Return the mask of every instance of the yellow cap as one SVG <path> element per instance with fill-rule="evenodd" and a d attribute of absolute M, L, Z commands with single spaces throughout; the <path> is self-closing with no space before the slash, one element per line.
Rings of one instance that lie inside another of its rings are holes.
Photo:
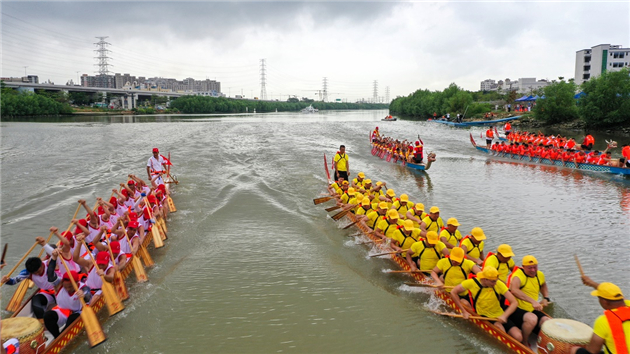
<path fill-rule="evenodd" d="M 358 175 L 358 177 L 363 179 L 364 177 L 365 179 L 365 174 L 363 172 L 359 172 Z"/>
<path fill-rule="evenodd" d="M 434 245 L 438 243 L 439 239 L 437 232 L 433 231 L 428 231 L 426 235 L 426 236 L 428 243 Z"/>
<path fill-rule="evenodd" d="M 371 179 L 365 179 L 364 182 L 364 184 L 371 184 L 372 183 Z"/>
<path fill-rule="evenodd" d="M 364 197 L 362 200 L 361 204 L 363 205 L 361 206 L 365 206 L 370 205 L 370 199 L 368 197 Z"/>
<path fill-rule="evenodd" d="M 416 203 L 415 206 L 416 210 L 424 211 L 425 206 L 424 205 L 423 203 Z"/>
<path fill-rule="evenodd" d="M 463 249 L 459 247 L 455 247 L 451 249 L 450 255 L 450 259 L 457 262 L 461 263 L 463 261 L 465 254 Z"/>
<path fill-rule="evenodd" d="M 358 200 L 362 200 L 364 196 L 362 193 L 356 192 L 355 194 L 355 198 Z"/>
<path fill-rule="evenodd" d="M 392 209 L 388 211 L 387 216 L 391 219 L 398 219 L 399 215 L 397 211 L 393 209 Z"/>
<path fill-rule="evenodd" d="M 342 185 L 347 185 L 350 183 L 346 180 L 344 180 L 343 182 L 342 180 Z"/>
<path fill-rule="evenodd" d="M 527 255 L 523 258 L 522 263 L 522 265 L 525 266 L 533 265 L 537 265 L 538 263 L 535 257 L 531 255 Z"/>
<path fill-rule="evenodd" d="M 377 181 L 376 184 L 378 186 L 382 185 L 384 183 L 380 181 Z"/>
<path fill-rule="evenodd" d="M 412 231 L 414 228 L 413 222 L 410 220 L 405 220 L 403 223 L 404 229 L 407 231 Z"/>
<path fill-rule="evenodd" d="M 348 187 L 347 194 L 350 195 L 354 195 L 356 191 L 355 190 L 354 188 L 350 187 L 349 189 Z"/>
<path fill-rule="evenodd" d="M 606 282 L 600 283 L 596 290 L 590 293 L 592 296 L 596 296 L 608 300 L 623 300 L 624 296 L 619 287 L 612 283 Z"/>
<path fill-rule="evenodd" d="M 453 217 L 454 218 L 449 218 L 447 221 L 447 225 L 460 226 L 460 224 L 457 219 Z"/>
<path fill-rule="evenodd" d="M 395 193 L 393 189 L 388 189 L 386 193 L 388 196 L 393 197 L 395 196 Z"/>
<path fill-rule="evenodd" d="M 440 211 L 438 207 L 436 206 L 432 206 L 430 209 L 430 213 L 439 213 Z"/>
<path fill-rule="evenodd" d="M 400 201 L 403 202 L 408 202 L 409 200 L 408 195 L 404 194 L 403 193 L 400 197 Z"/>
<path fill-rule="evenodd" d="M 472 229 L 471 234 L 476 240 L 481 241 L 486 239 L 486 237 L 483 231 L 480 227 L 476 227 Z"/>
<path fill-rule="evenodd" d="M 383 201 L 379 203 L 378 206 L 381 209 L 388 209 L 388 204 L 385 202 Z"/>
<path fill-rule="evenodd" d="M 498 273 L 497 269 L 491 266 L 485 266 L 481 272 L 477 273 L 477 277 L 481 279 L 496 280 L 498 279 Z"/>
<path fill-rule="evenodd" d="M 502 256 L 507 258 L 515 256 L 514 255 L 514 254 L 511 247 L 510 246 L 506 244 L 501 244 L 503 245 L 498 246 L 497 252 Z"/>

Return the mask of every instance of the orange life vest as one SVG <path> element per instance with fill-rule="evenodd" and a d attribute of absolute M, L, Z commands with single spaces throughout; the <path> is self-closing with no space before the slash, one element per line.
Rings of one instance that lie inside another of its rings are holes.
<path fill-rule="evenodd" d="M 489 128 L 486 132 L 486 138 L 494 138 L 494 134 L 492 130 L 490 129 Z"/>
<path fill-rule="evenodd" d="M 628 354 L 630 350 L 627 345 L 625 335 L 623 328 L 623 323 L 630 320 L 630 306 L 624 306 L 615 309 L 609 310 L 605 310 L 604 313 L 608 321 L 611 331 L 615 345 L 616 353 L 619 354 Z"/>

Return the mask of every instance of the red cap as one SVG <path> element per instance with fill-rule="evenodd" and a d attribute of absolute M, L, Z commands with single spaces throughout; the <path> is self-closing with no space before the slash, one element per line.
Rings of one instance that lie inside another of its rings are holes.
<path fill-rule="evenodd" d="M 121 247 L 119 242 L 117 241 L 111 241 L 110 245 L 112 252 L 112 253 L 116 254 L 120 253 Z"/>
<path fill-rule="evenodd" d="M 75 271 L 70 271 L 70 273 L 66 272 L 66 274 L 65 272 L 62 279 L 65 281 L 69 281 L 70 279 L 70 274 L 76 283 L 77 282 L 79 281 L 79 276 L 77 272 Z"/>
<path fill-rule="evenodd" d="M 98 264 L 102 264 L 106 265 L 109 264 L 110 255 L 109 254 L 107 251 L 100 251 L 96 256 L 96 263 Z"/>
<path fill-rule="evenodd" d="M 143 218 L 146 220 L 150 219 L 149 210 L 146 206 L 143 210 Z"/>
<path fill-rule="evenodd" d="M 79 219 L 78 222 L 78 224 L 83 225 L 81 226 L 87 227 L 88 225 L 88 223 L 86 219 Z M 89 217 L 89 214 L 88 215 Z"/>
<path fill-rule="evenodd" d="M 134 185 L 136 184 L 134 180 L 129 180 L 127 183 L 127 185 L 132 186 L 130 185 Z"/>
<path fill-rule="evenodd" d="M 154 153 L 158 152 L 159 154 L 159 149 L 157 148 L 153 148 L 152 151 Z"/>
<path fill-rule="evenodd" d="M 149 195 L 147 198 L 149 202 L 150 203 L 154 204 L 157 203 L 157 199 L 156 199 L 155 195 Z"/>
<path fill-rule="evenodd" d="M 137 228 L 139 225 L 138 221 L 132 219 L 128 224 L 127 228 Z"/>
<path fill-rule="evenodd" d="M 160 190 L 164 192 L 166 191 L 165 185 L 164 184 L 160 184 L 157 189 L 160 191 Z"/>
<path fill-rule="evenodd" d="M 138 220 L 138 216 L 135 212 L 131 212 L 130 211 L 129 216 L 130 221 L 136 221 Z"/>
<path fill-rule="evenodd" d="M 105 210 L 104 210 L 103 206 L 99 206 L 98 209 L 98 215 L 102 215 L 105 214 Z"/>
<path fill-rule="evenodd" d="M 127 189 L 123 189 L 121 192 L 122 195 L 126 197 L 128 197 L 128 193 Z"/>
<path fill-rule="evenodd" d="M 116 197 L 112 196 L 109 201 L 109 203 L 113 205 L 114 209 L 116 209 L 118 205 L 118 203 Z"/>
<path fill-rule="evenodd" d="M 380 128 L 376 127 L 376 131 L 377 130 Z"/>

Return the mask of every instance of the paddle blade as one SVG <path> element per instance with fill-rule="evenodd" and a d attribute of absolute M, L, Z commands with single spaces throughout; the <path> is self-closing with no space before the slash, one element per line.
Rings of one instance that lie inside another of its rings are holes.
<path fill-rule="evenodd" d="M 317 198 L 313 199 L 314 204 L 317 205 L 328 201 L 334 198 L 332 197 L 319 197 L 321 198 Z"/>
<path fill-rule="evenodd" d="M 148 278 L 140 260 L 141 259 L 137 256 L 133 256 L 132 259 L 132 264 L 135 275 L 136 273 L 136 278 L 138 282 L 144 282 L 148 281 Z"/>
<path fill-rule="evenodd" d="M 152 235 L 154 246 L 157 249 L 163 247 L 164 245 L 162 238 L 158 229 L 160 228 L 155 224 L 150 231 Z"/>
<path fill-rule="evenodd" d="M 115 274 L 114 283 L 115 289 L 119 298 L 123 301 L 127 300 L 129 297 L 128 291 L 126 285 L 122 276 L 120 272 L 118 270 Z"/>
<path fill-rule="evenodd" d="M 177 210 L 173 201 L 171 197 L 169 195 L 167 198 L 167 202 L 169 209 L 170 212 L 176 212 Z"/>
<path fill-rule="evenodd" d="M 151 267 L 155 264 L 147 250 L 145 246 L 144 245 L 140 245 L 138 252 L 144 263 L 146 267 Z"/>
<path fill-rule="evenodd" d="M 358 220 L 344 227 L 343 229 L 347 229 L 351 227 L 360 221 Z"/>
<path fill-rule="evenodd" d="M 9 302 L 6 308 L 7 311 L 13 312 L 18 311 L 20 307 L 23 300 L 29 288 L 29 284 L 27 280 L 23 280 L 25 281 L 20 282 L 18 287 Z"/>
<path fill-rule="evenodd" d="M 336 221 L 340 219 L 346 215 L 349 211 L 350 210 L 345 210 L 341 212 L 332 216 L 332 219 Z"/>
<path fill-rule="evenodd" d="M 107 308 L 110 316 L 112 316 L 118 313 L 124 309 L 124 305 L 122 303 L 115 290 L 113 285 L 102 278 L 102 285 L 101 290 L 104 296 Z"/>
<path fill-rule="evenodd" d="M 88 338 L 89 344 L 92 348 L 104 342 L 107 338 L 104 333 L 95 313 L 91 307 L 85 304 L 82 309 L 81 314 L 81 318 L 83 321 Z"/>
<path fill-rule="evenodd" d="M 324 210 L 328 212 L 336 210 L 342 207 L 340 206 L 334 206 L 332 207 L 327 208 Z"/>
<path fill-rule="evenodd" d="M 157 219 L 159 226 L 160 224 L 161 229 L 165 235 L 168 232 L 168 229 L 165 221 L 164 218 L 160 217 Z M 166 238 L 168 238 L 166 235 Z"/>

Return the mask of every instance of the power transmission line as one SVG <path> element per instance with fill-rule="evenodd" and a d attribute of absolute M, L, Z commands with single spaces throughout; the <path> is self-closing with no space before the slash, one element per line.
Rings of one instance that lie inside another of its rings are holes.
<path fill-rule="evenodd" d="M 377 103 L 378 101 L 378 84 L 377 80 L 374 80 L 373 85 L 373 103 Z"/>
<path fill-rule="evenodd" d="M 323 80 L 323 102 L 327 102 L 328 100 L 328 92 L 327 81 L 327 77 L 324 77 Z"/>
<path fill-rule="evenodd" d="M 388 103 L 390 102 L 390 90 L 388 85 L 386 88 L 386 99 L 385 97 L 386 103 Z"/>

